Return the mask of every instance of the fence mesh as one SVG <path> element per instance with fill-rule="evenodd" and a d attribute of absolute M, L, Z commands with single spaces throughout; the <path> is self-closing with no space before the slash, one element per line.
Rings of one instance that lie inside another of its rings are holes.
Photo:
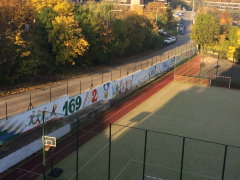
<path fill-rule="evenodd" d="M 38 153 L 29 160 L 30 165 L 28 164 L 14 170 L 19 173 L 16 179 L 22 180 L 31 178 L 44 180 L 50 177 L 54 177 L 60 179 L 77 179 L 100 180 L 106 179 L 111 180 L 124 180 L 128 179 L 135 180 L 144 179 L 146 180 L 151 179 L 158 180 L 163 179 L 174 180 L 178 179 L 197 180 L 223 179 L 228 180 L 237 179 L 240 175 L 239 167 L 240 163 L 240 147 L 228 145 L 197 139 L 154 131 L 118 124 L 92 120 L 86 117 L 81 119 L 74 117 L 62 118 L 58 118 L 48 121 L 53 114 L 50 112 L 44 112 L 40 118 L 44 118 L 44 125 L 39 128 L 31 134 L 36 139 L 41 139 L 35 143 L 36 147 L 43 147 L 41 138 L 43 135 L 48 136 L 52 136 L 57 138 L 57 146 L 46 151 L 40 149 Z M 58 173 L 62 174 L 57 177 Z M 58 117 L 56 113 L 54 117 Z"/>
<path fill-rule="evenodd" d="M 146 169 L 145 176 L 148 177 L 153 177 L 163 179 L 179 179 L 181 167 L 182 142 L 182 139 L 178 137 L 168 135 L 155 132 L 148 132 L 147 141 L 146 165 Z"/>
<path fill-rule="evenodd" d="M 144 131 L 141 131 L 137 129 L 132 129 L 128 127 L 121 126 L 112 124 L 112 131 L 111 135 L 112 139 L 111 150 L 111 160 L 110 158 L 111 164 L 110 170 L 111 174 L 110 179 L 120 179 L 118 180 L 130 179 L 134 180 L 137 179 L 141 179 L 143 172 L 143 159 L 142 159 L 144 152 Z"/>
<path fill-rule="evenodd" d="M 220 56 L 204 56 L 200 57 L 200 55 L 198 58 L 194 58 L 183 65 L 175 69 L 175 79 L 176 81 L 193 83 L 196 84 L 200 84 L 210 86 L 210 85 L 231 88 L 240 88 L 240 65 L 237 64 L 236 65 L 234 61 L 228 61 L 230 60 L 220 58 Z"/>
<path fill-rule="evenodd" d="M 83 77 L 72 79 L 68 81 L 55 83 L 48 86 L 40 86 L 35 90 L 31 93 L 24 93 L 20 95 L 15 95 L 10 97 L 5 97 L 1 100 L 0 105 L 0 119 L 6 118 L 13 115 L 27 110 L 37 106 L 54 100 L 66 94 L 73 96 L 86 91 L 93 87 L 95 87 L 104 83 L 112 80 L 116 80 L 129 74 L 134 72 L 148 68 L 154 64 L 165 60 L 171 57 L 176 56 L 180 56 L 191 49 L 196 47 L 193 43 L 188 43 L 190 44 L 180 46 L 175 48 L 174 50 L 170 50 L 159 55 L 159 53 L 151 56 L 152 57 L 139 58 L 139 61 L 137 61 L 120 66 L 117 68 L 113 67 L 110 71 L 109 69 L 104 72 L 95 74 L 88 74 Z M 15 98 L 16 96 L 20 97 L 21 100 Z"/>

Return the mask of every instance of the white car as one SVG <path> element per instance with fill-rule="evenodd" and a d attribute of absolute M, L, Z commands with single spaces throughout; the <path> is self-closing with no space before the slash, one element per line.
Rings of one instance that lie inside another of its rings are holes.
<path fill-rule="evenodd" d="M 179 17 L 183 16 L 183 14 L 179 12 L 177 12 L 172 15 L 175 17 Z"/>
<path fill-rule="evenodd" d="M 175 17 L 179 17 L 178 13 L 174 13 L 173 16 Z"/>
<path fill-rule="evenodd" d="M 176 37 L 172 36 L 164 40 L 165 45 L 166 44 L 170 44 L 176 42 Z"/>
<path fill-rule="evenodd" d="M 178 12 L 179 17 L 183 16 L 184 15 L 180 12 Z"/>

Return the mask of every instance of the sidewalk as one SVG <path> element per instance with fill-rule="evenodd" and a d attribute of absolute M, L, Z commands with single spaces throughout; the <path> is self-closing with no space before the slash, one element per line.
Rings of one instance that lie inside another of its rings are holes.
<path fill-rule="evenodd" d="M 8 117 L 27 110 L 42 104 L 46 103 L 66 94 L 73 96 L 85 91 L 93 87 L 99 86 L 105 82 L 118 79 L 136 71 L 149 67 L 158 62 L 162 61 L 166 59 L 182 52 L 188 49 L 192 43 L 188 43 L 188 44 L 180 46 L 181 47 L 173 48 L 178 44 L 174 44 L 165 48 L 161 50 L 158 50 L 149 55 L 142 57 L 134 57 L 130 60 L 124 60 L 123 63 L 119 62 L 118 65 L 112 65 L 107 67 L 103 67 L 100 71 L 90 72 L 73 79 L 60 81 L 55 83 L 51 86 L 46 86 L 42 88 L 35 89 L 30 91 L 3 97 L 0 97 L 0 119 Z"/>
<path fill-rule="evenodd" d="M 91 88 L 91 87 L 95 87 L 109 81 L 118 79 L 129 74 L 142 69 L 145 69 L 158 62 L 162 61 L 166 59 L 189 49 L 192 44 L 194 43 L 190 40 L 189 36 L 191 21 L 186 21 L 188 26 L 188 33 L 182 36 L 179 36 L 176 43 L 159 50 L 151 51 L 147 52 L 150 54 L 142 56 L 137 55 L 117 60 L 115 65 L 108 66 L 102 67 L 100 71 L 99 70 L 90 72 L 74 78 L 57 82 L 50 86 L 48 85 L 29 91 L 4 97 L 0 97 L 0 119 L 3 119 L 32 108 L 42 104 L 46 103 L 66 94 L 73 96 L 85 91 Z"/>

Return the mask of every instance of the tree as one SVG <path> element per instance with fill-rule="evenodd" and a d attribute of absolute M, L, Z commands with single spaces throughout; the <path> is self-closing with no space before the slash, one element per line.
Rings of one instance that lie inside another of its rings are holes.
<path fill-rule="evenodd" d="M 52 44 L 53 50 L 56 54 L 56 61 L 60 63 L 64 63 L 67 61 L 72 63 L 75 64 L 74 60 L 73 59 L 83 55 L 86 51 L 88 48 L 88 42 L 83 38 L 82 37 L 81 32 L 81 28 L 79 27 L 77 22 L 75 21 L 74 16 L 57 16 L 53 22 L 52 20 L 52 28 L 49 33 L 49 40 Z"/>
<path fill-rule="evenodd" d="M 195 43 L 199 45 L 201 50 L 204 50 L 207 46 L 211 46 L 217 43 L 219 39 L 220 27 L 216 19 L 212 16 L 205 14 L 199 14 L 196 19 L 195 24 L 193 25 L 191 37 L 195 42 Z"/>
<path fill-rule="evenodd" d="M 149 19 L 145 17 L 142 15 L 138 15 L 134 13 L 130 14 L 132 15 L 128 14 L 124 19 L 127 27 L 127 36 L 126 36 L 130 43 L 127 49 L 127 52 L 128 54 L 137 53 L 150 46 L 153 37 L 152 35 L 153 27 Z"/>
<path fill-rule="evenodd" d="M 82 30 L 79 24 L 75 19 L 74 12 L 74 5 L 70 3 L 65 0 L 42 0 L 41 2 L 34 0 L 32 0 L 35 6 L 39 13 L 39 17 L 40 21 L 44 24 L 48 31 L 48 39 L 52 46 L 52 50 L 55 54 L 56 62 L 62 64 L 69 62 L 74 65 L 75 61 L 78 57 L 83 55 L 87 50 L 89 46 L 88 42 L 84 38 L 82 34 Z"/>
<path fill-rule="evenodd" d="M 0 33 L 0 70 L 1 68 L 0 75 L 0 84 L 5 83 L 12 83 L 18 79 L 19 75 L 17 71 L 22 62 L 25 57 L 30 55 L 29 46 L 28 41 L 23 37 L 29 29 L 28 26 L 32 27 L 34 16 L 34 11 L 30 5 L 27 0 L 0 0 Z"/>
<path fill-rule="evenodd" d="M 240 47 L 238 47 L 235 52 L 235 58 L 238 64 L 240 64 Z"/>
<path fill-rule="evenodd" d="M 85 36 L 89 44 L 89 50 L 85 57 L 84 58 L 85 63 L 88 64 L 105 64 L 109 63 L 109 57 L 111 46 L 112 40 L 113 42 L 113 37 L 111 27 L 111 25 L 115 18 L 116 14 L 113 12 L 108 16 L 109 10 L 113 9 L 113 5 L 108 3 L 104 1 L 98 2 L 93 1 L 89 1 L 85 4 L 80 6 L 77 10 L 76 14 L 76 18 L 79 24 L 81 24 L 83 28 L 83 33 Z M 109 24 L 106 23 L 109 22 Z"/>
<path fill-rule="evenodd" d="M 112 43 L 111 50 L 114 55 L 123 55 L 125 54 L 130 43 L 130 41 L 127 37 L 128 32 L 127 29 L 127 25 L 123 19 L 117 19 L 111 24 L 112 30 L 112 34 L 113 32 L 114 39 Z"/>
<path fill-rule="evenodd" d="M 240 29 L 237 27 L 232 27 L 230 31 L 229 30 L 228 39 L 229 44 L 228 51 L 228 55 L 229 57 L 233 57 L 233 55 L 236 51 L 237 53 L 238 54 L 239 54 L 240 42 Z M 236 56 L 239 57 L 238 55 Z"/>

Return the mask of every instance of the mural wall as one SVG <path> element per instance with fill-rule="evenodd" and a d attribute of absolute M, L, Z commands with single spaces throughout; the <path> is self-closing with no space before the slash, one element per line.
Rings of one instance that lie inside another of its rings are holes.
<path fill-rule="evenodd" d="M 185 52 L 178 56 L 176 56 L 154 65 L 147 69 L 133 73 L 127 76 L 115 81 L 108 82 L 98 87 L 92 89 L 88 91 L 72 97 L 65 95 L 51 102 L 44 104 L 33 109 L 11 117 L 4 119 L 0 120 L 0 144 L 2 144 L 8 140 L 14 137 L 30 131 L 38 127 L 42 124 L 42 112 L 45 111 L 52 112 L 47 114 L 44 120 L 47 122 L 51 120 L 55 120 L 62 117 L 67 116 L 99 101 L 100 100 L 109 100 L 138 86 L 142 84 L 155 76 L 163 73 L 173 67 L 175 63 L 177 64 L 189 57 L 192 57 L 195 53 L 195 49 L 192 49 L 186 52 Z"/>

